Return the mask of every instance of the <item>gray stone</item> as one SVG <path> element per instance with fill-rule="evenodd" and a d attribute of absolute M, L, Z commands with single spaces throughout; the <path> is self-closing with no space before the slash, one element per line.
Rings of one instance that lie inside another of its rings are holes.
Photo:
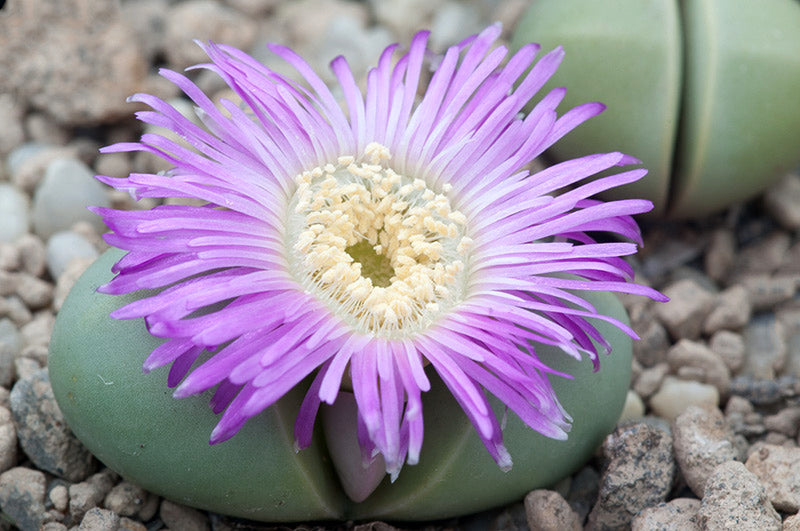
<path fill-rule="evenodd" d="M 0 405 L 0 473 L 4 472 L 12 468 L 17 462 L 17 436 L 11 413 L 6 407 Z"/>
<path fill-rule="evenodd" d="M 168 500 L 164 499 L 161 504 L 159 515 L 164 524 L 172 531 L 206 531 L 210 530 L 209 520 L 204 514 L 197 510 Z"/>
<path fill-rule="evenodd" d="M 132 33 L 120 18 L 118 2 L 109 2 L 102 0 L 61 0 L 57 3 L 46 0 L 27 0 L 7 3 L 0 18 L 0 47 L 4 52 L 0 57 L 0 93 L 7 93 L 35 108 L 43 110 L 62 123 L 77 125 L 95 124 L 130 114 L 130 107 L 125 102 L 126 97 L 140 90 L 147 71 L 146 61 L 137 46 L 131 45 Z"/>
<path fill-rule="evenodd" d="M 56 159 L 48 165 L 45 176 L 35 193 L 33 203 L 33 225 L 36 232 L 41 238 L 46 239 L 57 232 L 67 230 L 74 224 L 80 221 L 88 221 L 98 232 L 105 232 L 104 225 L 99 217 L 87 210 L 86 206 L 98 206 L 107 207 L 109 203 L 108 197 L 102 184 L 94 179 L 94 175 L 88 167 L 76 159 Z"/>
<path fill-rule="evenodd" d="M 777 432 L 792 438 L 796 436 L 800 430 L 800 406 L 786 407 L 773 415 L 766 416 L 764 419 L 764 426 L 770 431 Z"/>
<path fill-rule="evenodd" d="M 600 477 L 597 471 L 591 466 L 584 466 L 578 473 L 573 475 L 567 496 L 567 500 L 572 508 L 579 516 L 580 521 L 584 521 L 595 503 L 599 490 Z"/>
<path fill-rule="evenodd" d="M 8 318 L 16 327 L 21 327 L 30 322 L 33 317 L 30 311 L 17 296 L 10 296 L 6 297 L 0 297 L 0 318 Z"/>
<path fill-rule="evenodd" d="M 794 515 L 788 516 L 783 522 L 782 531 L 800 531 L 800 513 Z"/>
<path fill-rule="evenodd" d="M 733 431 L 718 408 L 707 408 L 691 406 L 674 420 L 672 428 L 675 458 L 688 485 L 699 498 L 703 496 L 705 484 L 712 470 L 720 463 L 742 457 L 735 443 Z"/>
<path fill-rule="evenodd" d="M 767 235 L 757 238 L 754 242 L 741 249 L 737 256 L 734 269 L 733 276 L 737 278 L 743 275 L 758 274 L 770 274 L 777 270 L 782 263 L 785 255 L 791 243 L 791 236 L 784 231 L 775 231 Z"/>
<path fill-rule="evenodd" d="M 135 516 L 146 502 L 147 496 L 147 492 L 143 489 L 127 481 L 123 481 L 114 486 L 106 496 L 104 502 L 104 507 L 122 516 Z"/>
<path fill-rule="evenodd" d="M 119 522 L 119 526 L 118 531 L 147 531 L 147 526 L 140 522 L 127 517 L 121 517 Z M 215 529 L 215 531 L 225 531 L 227 530 L 221 529 Z"/>
<path fill-rule="evenodd" d="M 764 203 L 768 214 L 785 228 L 791 230 L 795 230 L 800 228 L 800 175 L 794 174 L 788 174 L 776 184 L 767 189 L 764 196 Z"/>
<path fill-rule="evenodd" d="M 27 232 L 30 223 L 29 202 L 27 196 L 14 186 L 6 183 L 0 183 L 0 212 L 2 212 L 2 216 L 0 216 L 0 242 L 12 243 Z"/>
<path fill-rule="evenodd" d="M 640 423 L 618 429 L 604 440 L 603 449 L 607 464 L 601 479 L 598 501 L 589 515 L 589 528 L 594 530 L 615 529 L 629 526 L 634 516 L 647 507 L 653 506 L 664 501 L 672 486 L 675 470 L 675 466 L 672 456 L 672 441 L 670 436 L 662 430 Z"/>
<path fill-rule="evenodd" d="M 4 93 L 0 93 L 0 156 L 5 155 L 24 141 L 25 135 L 23 125 L 24 107 L 10 94 Z"/>
<path fill-rule="evenodd" d="M 0 270 L 7 271 L 16 271 L 20 266 L 20 259 L 19 252 L 16 246 L 5 242 L 0 242 Z"/>
<path fill-rule="evenodd" d="M 33 142 L 28 142 L 10 154 L 8 163 L 12 183 L 22 191 L 32 194 L 43 179 L 48 165 L 53 161 L 60 158 L 74 158 L 78 155 L 75 150 L 67 146 Z"/>
<path fill-rule="evenodd" d="M 86 512 L 78 528 L 81 531 L 118 531 L 120 520 L 120 516 L 109 510 L 95 507 Z"/>
<path fill-rule="evenodd" d="M 728 368 L 731 373 L 737 372 L 742 366 L 744 362 L 746 354 L 746 349 L 744 340 L 741 334 L 726 330 L 720 330 L 713 335 L 709 341 L 709 348 L 719 356 Z"/>
<path fill-rule="evenodd" d="M 21 446 L 26 455 L 40 468 L 69 481 L 81 481 L 91 473 L 94 465 L 91 454 L 70 431 L 55 401 L 48 377 L 47 369 L 40 369 L 30 376 L 17 381 L 10 394 L 10 406 L 17 428 L 17 435 Z"/>
<path fill-rule="evenodd" d="M 733 330 L 740 329 L 749 321 L 751 314 L 751 308 L 748 291 L 742 286 L 737 284 L 730 287 L 717 295 L 714 302 L 712 309 L 706 319 L 703 327 L 706 334 L 712 334 L 722 329 Z"/>
<path fill-rule="evenodd" d="M 727 461 L 717 466 L 711 474 L 706 483 L 705 492 L 699 513 L 699 521 L 702 528 L 711 531 L 736 529 L 758 531 L 781 531 L 781 518 L 770 503 L 765 489 L 754 474 L 748 471 L 743 463 L 736 461 Z"/>
<path fill-rule="evenodd" d="M 736 255 L 736 242 L 735 237 L 732 231 L 728 229 L 718 229 L 712 233 L 704 259 L 704 265 L 706 273 L 709 277 L 718 282 L 723 283 L 729 274 L 733 265 Z"/>
<path fill-rule="evenodd" d="M 786 362 L 787 350 L 785 340 L 785 335 L 782 324 L 777 320 L 774 314 L 761 314 L 756 316 L 748 323 L 743 332 L 747 353 L 744 364 L 741 370 L 741 374 L 750 376 L 756 379 L 773 380 L 780 371 Z"/>
<path fill-rule="evenodd" d="M 669 364 L 665 363 L 660 363 L 652 367 L 643 370 L 636 379 L 633 388 L 642 399 L 647 399 L 659 389 L 664 379 L 669 372 Z"/>
<path fill-rule="evenodd" d="M 32 345 L 41 345 L 48 346 L 55 320 L 54 314 L 47 310 L 43 310 L 36 313 L 31 321 L 20 327 L 20 332 L 23 338 L 23 344 L 26 348 Z"/>
<path fill-rule="evenodd" d="M 68 264 L 64 272 L 58 278 L 53 294 L 53 307 L 55 311 L 59 310 L 75 283 L 83 273 L 94 261 L 92 258 L 74 258 Z"/>
<path fill-rule="evenodd" d="M 525 496 L 524 503 L 528 526 L 531 530 L 552 531 L 579 531 L 583 529 L 577 513 L 572 509 L 564 498 L 558 492 L 542 489 L 532 491 Z"/>
<path fill-rule="evenodd" d="M 655 309 L 656 315 L 675 339 L 685 338 L 694 339 L 699 337 L 705 320 L 713 304 L 715 296 L 693 279 L 684 279 L 671 284 L 664 290 L 664 294 L 671 299 L 667 302 L 657 305 Z"/>
<path fill-rule="evenodd" d="M 44 273 L 46 264 L 46 257 L 45 246 L 41 239 L 32 234 L 26 234 L 17 240 L 16 245 L 20 259 L 20 264 L 22 271 L 32 276 L 39 277 Z"/>
<path fill-rule="evenodd" d="M 23 467 L 16 467 L 0 474 L 0 506 L 4 514 L 8 515 L 20 530 L 37 530 L 46 518 L 45 499 L 46 480 L 44 472 Z"/>
<path fill-rule="evenodd" d="M 107 494 L 112 488 L 117 479 L 117 475 L 109 469 L 105 469 L 100 472 L 94 474 L 84 481 L 69 486 L 69 507 L 70 515 L 74 521 L 80 521 L 91 508 L 96 507 L 102 502 Z"/>
<path fill-rule="evenodd" d="M 50 305 L 53 299 L 53 285 L 50 283 L 26 273 L 21 273 L 17 275 L 16 294 L 32 312 L 46 307 Z"/>
<path fill-rule="evenodd" d="M 666 330 L 662 324 L 654 319 L 649 319 L 643 327 L 638 327 L 634 328 L 641 339 L 633 342 L 633 352 L 635 359 L 641 363 L 644 367 L 652 367 L 663 361 L 666 352 L 670 345 L 669 337 Z"/>
<path fill-rule="evenodd" d="M 51 488 L 48 494 L 48 498 L 50 502 L 57 511 L 64 513 L 69 509 L 69 494 L 68 487 L 63 484 L 57 484 Z"/>
<path fill-rule="evenodd" d="M 682 376 L 682 371 L 688 368 L 696 369 L 699 381 L 712 385 L 716 388 L 720 396 L 727 396 L 730 383 L 730 373 L 724 362 L 717 354 L 702 343 L 686 339 L 680 339 L 667 353 L 667 360 L 672 372 Z"/>
<path fill-rule="evenodd" d="M 786 274 L 793 274 L 795 275 L 800 274 L 800 241 L 796 241 L 788 250 L 781 265 L 776 273 L 777 275 Z"/>
<path fill-rule="evenodd" d="M 10 387 L 13 382 L 14 374 L 14 361 L 21 350 L 21 336 L 12 322 L 8 319 L 4 318 L 0 320 L 0 384 L 4 387 Z"/>
<path fill-rule="evenodd" d="M 770 444 L 756 444 L 753 448 L 745 464 L 747 470 L 756 475 L 765 488 L 769 499 L 775 509 L 787 513 L 795 513 L 800 511 L 800 448 L 796 447 L 777 446 Z"/>
<path fill-rule="evenodd" d="M 754 311 L 762 311 L 771 309 L 779 304 L 791 300 L 794 296 L 797 290 L 798 279 L 800 276 L 787 274 L 779 275 L 757 274 L 748 274 L 738 279 L 747 291 L 748 295 L 747 297 Z"/>
<path fill-rule="evenodd" d="M 654 507 L 646 508 L 633 519 L 631 529 L 633 531 L 701 531 L 698 522 L 698 514 L 701 504 L 700 500 L 689 498 L 677 498 L 666 503 L 662 503 Z"/>
<path fill-rule="evenodd" d="M 71 260 L 78 259 L 87 259 L 92 260 L 96 259 L 99 253 L 89 240 L 83 236 L 72 231 L 63 231 L 53 234 L 48 240 L 46 249 L 47 267 L 52 279 L 57 280 L 63 274 Z"/>

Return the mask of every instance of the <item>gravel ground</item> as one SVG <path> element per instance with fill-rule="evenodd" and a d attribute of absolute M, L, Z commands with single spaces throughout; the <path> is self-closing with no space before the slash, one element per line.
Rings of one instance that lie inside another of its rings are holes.
<path fill-rule="evenodd" d="M 343 52 L 361 77 L 385 44 L 407 41 L 418 27 L 433 28 L 433 45 L 442 48 L 499 19 L 508 32 L 526 4 L 525 0 L 297 0 L 130 0 L 119 3 L 96 0 L 13 0 L 0 9 L 0 197 L 0 510 L 0 529 L 12 529 L 11 519 L 22 529 L 214 529 L 293 529 L 245 522 L 187 508 L 141 490 L 95 462 L 64 427 L 46 378 L 47 348 L 54 317 L 74 280 L 103 249 L 101 222 L 85 210 L 86 204 L 144 208 L 91 179 L 95 173 L 117 176 L 162 169 L 160 162 L 144 154 L 98 156 L 97 147 L 116 141 L 136 139 L 142 131 L 124 98 L 141 90 L 172 100 L 179 95 L 154 74 L 158 65 L 178 69 L 205 60 L 191 38 L 211 39 L 238 46 L 269 62 L 260 43 L 273 40 L 293 46 L 323 73 L 330 58 Z M 623 418 L 589 465 L 551 489 L 531 492 L 523 502 L 491 512 L 420 526 L 426 529 L 665 529 L 800 529 L 800 295 L 800 175 L 788 175 L 759 198 L 701 222 L 661 223 L 643 220 L 646 247 L 636 260 L 640 281 L 661 289 L 673 300 L 659 305 L 640 299 L 624 300 L 642 340 L 635 345 L 634 374 Z M 201 73 L 198 83 L 210 94 L 224 91 L 218 80 Z M 383 523 L 339 525 L 360 531 L 396 529 Z M 296 529 L 324 529 L 333 527 L 306 525 Z"/>

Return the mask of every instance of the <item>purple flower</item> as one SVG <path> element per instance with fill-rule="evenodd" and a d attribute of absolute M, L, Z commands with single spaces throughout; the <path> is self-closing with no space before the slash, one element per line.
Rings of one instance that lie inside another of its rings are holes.
<path fill-rule="evenodd" d="M 278 44 L 268 48 L 298 71 L 306 83 L 293 82 L 231 46 L 201 44 L 212 60 L 203 67 L 218 73 L 244 103 L 213 102 L 185 77 L 169 70 L 161 72 L 193 101 L 205 127 L 199 127 L 155 96 L 139 94 L 131 98 L 154 109 L 137 113 L 139 120 L 177 132 L 192 148 L 155 134 L 144 134 L 139 142 L 113 145 L 104 152 L 144 151 L 156 154 L 175 166 L 166 175 L 133 174 L 124 179 L 99 176 L 99 180 L 136 197 L 187 197 L 206 201 L 206 206 L 163 205 L 142 212 L 94 208 L 111 229 L 105 241 L 128 252 L 115 266 L 116 277 L 99 290 L 110 295 L 164 287 L 112 313 L 115 319 L 144 318 L 151 335 L 168 339 L 144 361 L 145 372 L 171 363 L 168 380 L 178 398 L 216 388 L 210 407 L 221 416 L 210 443 L 222 442 L 310 375 L 314 379 L 296 418 L 295 434 L 298 447 L 307 447 L 320 403 L 333 403 L 342 387 L 352 388 L 358 408 L 359 441 L 366 458 L 380 453 L 394 478 L 404 463 L 417 463 L 423 441 L 422 393 L 429 389 L 428 370 L 436 371 L 472 422 L 490 454 L 503 470 L 512 467 L 499 423 L 488 404 L 486 392 L 496 396 L 533 429 L 551 438 L 565 438 L 571 422 L 546 378 L 552 371 L 539 360 L 530 342 L 558 345 L 570 357 L 588 356 L 598 368 L 597 344 L 609 348 L 587 317 L 608 320 L 634 337 L 628 326 L 604 316 L 572 290 L 608 290 L 662 298 L 656 291 L 629 282 L 633 272 L 621 256 L 633 254 L 641 237 L 631 215 L 651 210 L 651 202 L 634 199 L 606 202 L 590 199 L 596 193 L 640 179 L 647 170 L 635 169 L 586 181 L 603 170 L 639 161 L 619 153 L 596 154 L 565 162 L 529 176 L 526 165 L 574 127 L 604 110 L 600 103 L 583 104 L 557 117 L 555 110 L 566 90 L 552 89 L 525 117 L 522 109 L 555 71 L 564 53 L 559 47 L 533 63 L 539 46 L 528 44 L 506 62 L 507 48 L 493 45 L 502 30 L 497 24 L 445 51 L 424 93 L 419 90 L 427 56 L 427 31 L 415 35 L 406 54 L 393 63 L 397 45 L 388 47 L 368 75 L 363 97 L 344 57 L 332 61 L 344 106 L 300 56 Z M 597 230 L 617 234 L 626 240 L 595 241 Z"/>

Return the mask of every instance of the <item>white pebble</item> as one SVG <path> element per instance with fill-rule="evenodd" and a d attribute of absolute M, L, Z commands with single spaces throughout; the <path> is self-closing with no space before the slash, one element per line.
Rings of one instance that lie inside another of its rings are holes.
<path fill-rule="evenodd" d="M 672 421 L 691 405 L 711 405 L 715 407 L 719 405 L 719 394 L 715 386 L 692 381 L 686 381 L 670 376 L 666 376 L 659 390 L 650 398 L 650 405 L 652 409 L 658 416 Z"/>
<path fill-rule="evenodd" d="M 100 232 L 104 232 L 104 224 L 100 218 L 87 210 L 87 206 L 109 206 L 108 196 L 102 184 L 94 179 L 94 175 L 88 167 L 78 160 L 65 158 L 52 161 L 48 166 L 43 180 L 35 192 L 33 203 L 33 224 L 35 232 L 45 241 L 54 233 L 68 229 L 78 221 L 87 221 Z"/>
<path fill-rule="evenodd" d="M 639 419 L 643 417 L 645 413 L 645 406 L 643 401 L 635 391 L 629 390 L 627 394 L 625 403 L 621 414 L 618 423 L 622 423 L 630 420 Z"/>
<path fill-rule="evenodd" d="M 0 212 L 2 212 L 2 216 L 0 216 L 0 242 L 11 243 L 27 232 L 30 221 L 30 215 L 27 197 L 14 186 L 7 184 L 0 184 Z"/>
<path fill-rule="evenodd" d="M 88 239 L 83 236 L 72 231 L 62 231 L 51 236 L 47 243 L 46 251 L 47 253 L 47 267 L 52 279 L 56 280 L 63 274 L 72 259 L 81 258 L 94 259 L 98 256 L 98 252 Z"/>

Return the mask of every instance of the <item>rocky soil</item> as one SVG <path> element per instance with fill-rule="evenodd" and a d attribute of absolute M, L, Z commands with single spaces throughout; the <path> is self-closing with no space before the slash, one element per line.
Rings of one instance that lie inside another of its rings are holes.
<path fill-rule="evenodd" d="M 185 108 L 174 88 L 155 75 L 160 65 L 179 70 L 205 59 L 192 38 L 210 39 L 244 48 L 280 71 L 261 44 L 272 40 L 293 46 L 322 73 L 330 59 L 343 52 L 361 78 L 385 44 L 406 41 L 420 27 L 432 28 L 432 45 L 443 48 L 499 19 L 508 33 L 527 2 L 523 0 L 132 0 L 116 2 L 101 0 L 11 0 L 0 4 L 0 237 L 0 511 L 0 528 L 61 530 L 262 529 L 275 528 L 197 511 L 148 493 L 101 466 L 71 435 L 54 401 L 46 373 L 48 343 L 55 316 L 74 280 L 104 248 L 102 223 L 85 209 L 86 204 L 145 209 L 153 202 L 134 202 L 94 181 L 94 173 L 123 177 L 132 171 L 159 171 L 163 163 L 143 154 L 98 155 L 100 145 L 137 138 L 143 132 L 125 98 L 138 90 L 154 93 Z M 623 418 L 590 464 L 550 489 L 534 491 L 517 504 L 486 513 L 417 526 L 426 529 L 683 529 L 800 530 L 800 195 L 800 175 L 792 173 L 755 200 L 703 221 L 666 223 L 643 219 L 646 246 L 635 262 L 641 280 L 662 290 L 673 299 L 664 305 L 633 298 L 624 300 L 642 340 L 636 344 L 633 376 Z M 277 528 L 387 530 L 405 527 L 396 523 L 350 523 L 338 525 L 311 524 Z M 197 82 L 211 95 L 225 90 L 218 79 L 201 72 Z"/>

